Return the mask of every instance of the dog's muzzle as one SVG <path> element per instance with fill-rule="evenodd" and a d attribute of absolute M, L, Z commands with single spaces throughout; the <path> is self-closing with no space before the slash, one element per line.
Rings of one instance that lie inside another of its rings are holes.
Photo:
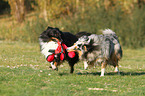
<path fill-rule="evenodd" d="M 51 62 L 51 68 L 54 70 L 58 70 L 57 63 L 58 62 Z"/>

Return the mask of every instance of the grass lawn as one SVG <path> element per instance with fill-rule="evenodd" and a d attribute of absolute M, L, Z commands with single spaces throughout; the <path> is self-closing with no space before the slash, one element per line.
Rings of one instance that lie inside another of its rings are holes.
<path fill-rule="evenodd" d="M 75 65 L 75 70 L 73 74 L 69 74 L 70 69 L 67 63 L 68 62 L 64 62 L 63 66 L 60 66 L 58 71 L 51 70 L 49 67 L 49 63 L 45 60 L 44 56 L 40 53 L 39 44 L 34 44 L 19 42 L 12 42 L 0 41 L 0 96 L 145 96 L 145 48 L 135 50 L 133 49 L 124 49 L 123 51 L 124 55 L 121 61 L 120 62 L 120 68 L 121 74 L 119 75 L 113 73 L 114 69 L 112 66 L 107 66 L 106 71 L 106 73 L 104 77 L 100 77 L 100 66 L 96 66 L 96 68 L 91 67 L 87 70 L 83 70 L 83 64 L 84 63 L 80 62 Z"/>

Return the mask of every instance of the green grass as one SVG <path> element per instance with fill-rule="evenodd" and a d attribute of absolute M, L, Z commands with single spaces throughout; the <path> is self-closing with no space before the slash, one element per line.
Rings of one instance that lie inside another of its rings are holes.
<path fill-rule="evenodd" d="M 96 66 L 96 68 L 90 68 L 87 70 L 83 70 L 83 63 L 81 62 L 75 65 L 75 70 L 73 74 L 69 74 L 70 69 L 67 63 L 68 62 L 64 62 L 63 66 L 60 66 L 58 71 L 54 71 L 49 68 L 49 63 L 45 60 L 44 56 L 40 53 L 39 44 L 35 43 L 12 42 L 4 41 L 0 41 L 0 92 L 0 96 L 144 96 L 145 94 L 145 54 L 145 48 L 135 50 L 129 49 L 123 49 L 124 55 L 120 63 L 120 67 L 121 75 L 116 75 L 118 74 L 113 73 L 113 67 L 109 66 L 107 66 L 105 77 L 100 77 L 100 66 Z"/>

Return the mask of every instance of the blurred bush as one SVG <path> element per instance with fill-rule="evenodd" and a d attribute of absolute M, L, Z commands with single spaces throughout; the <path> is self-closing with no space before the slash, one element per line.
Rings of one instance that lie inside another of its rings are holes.
<path fill-rule="evenodd" d="M 10 12 L 10 5 L 8 4 L 9 3 L 3 0 L 1 0 L 0 3 L 0 15 L 3 14 L 9 14 Z"/>
<path fill-rule="evenodd" d="M 42 0 L 35 0 L 35 3 L 36 4 L 32 7 L 37 11 L 35 15 L 33 16 L 28 16 L 26 17 L 26 21 L 19 25 L 16 23 L 12 24 L 12 26 L 5 25 L 1 26 L 0 37 L 1 40 L 18 40 L 28 42 L 38 42 L 38 38 L 41 32 L 42 33 L 48 26 L 57 27 L 63 31 L 67 31 L 72 33 L 75 34 L 80 31 L 87 31 L 91 33 L 100 34 L 100 30 L 102 29 L 109 28 L 116 32 L 120 40 L 122 45 L 127 47 L 136 48 L 141 47 L 145 47 L 145 7 L 144 3 L 141 3 L 143 5 L 140 5 L 140 0 L 129 0 L 128 2 L 125 0 Z M 143 1 L 145 0 L 141 0 L 141 2 L 145 2 Z M 34 1 L 32 0 L 33 2 L 32 6 L 34 3 Z M 28 19 L 31 18 L 30 20 Z"/>

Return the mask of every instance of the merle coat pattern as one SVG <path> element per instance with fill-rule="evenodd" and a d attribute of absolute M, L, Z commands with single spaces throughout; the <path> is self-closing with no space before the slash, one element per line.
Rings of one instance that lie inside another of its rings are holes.
<path fill-rule="evenodd" d="M 103 35 L 100 35 L 92 34 L 88 36 L 85 36 L 85 35 L 79 38 L 77 42 L 72 46 L 67 49 L 69 50 L 73 49 L 78 50 L 76 51 L 80 53 L 79 54 L 80 59 L 84 61 L 84 66 L 86 70 L 89 64 L 90 65 L 97 63 L 97 64 L 100 63 L 101 65 L 101 76 L 104 76 L 105 68 L 107 65 L 108 64 L 113 65 L 115 67 L 115 71 L 119 73 L 118 65 L 118 61 L 122 58 L 122 49 L 117 36 L 111 29 L 107 29 L 102 31 L 103 33 Z"/>

